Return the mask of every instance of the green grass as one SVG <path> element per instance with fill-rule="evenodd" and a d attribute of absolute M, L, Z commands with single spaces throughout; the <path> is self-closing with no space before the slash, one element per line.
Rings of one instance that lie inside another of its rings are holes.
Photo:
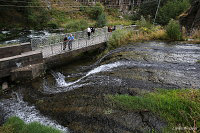
<path fill-rule="evenodd" d="M 44 126 L 37 122 L 33 122 L 29 124 L 24 123 L 24 121 L 17 117 L 12 117 L 8 119 L 4 125 L 0 127 L 0 133 L 60 133 L 62 132 L 58 130 L 48 126 Z"/>
<path fill-rule="evenodd" d="M 65 28 L 65 31 L 69 33 L 70 32 L 82 31 L 86 29 L 89 25 L 88 25 L 87 21 L 83 20 L 77 20 L 79 21 L 74 21 L 70 23 L 67 24 Z"/>
<path fill-rule="evenodd" d="M 134 23 L 134 22 L 130 20 L 122 19 L 119 18 L 114 16 L 108 15 L 107 17 L 108 21 L 107 26 L 121 25 L 130 25 Z"/>
<path fill-rule="evenodd" d="M 130 41 L 130 37 L 131 39 L 132 32 L 125 30 L 116 30 L 109 39 L 107 49 L 110 50 L 114 49 L 123 45 L 125 45 L 129 43 Z"/>
<path fill-rule="evenodd" d="M 159 89 L 158 91 L 150 93 L 145 94 L 141 96 L 118 95 L 110 96 L 108 97 L 111 99 L 115 102 L 118 107 L 128 110 L 135 110 L 133 111 L 140 110 L 145 110 L 153 112 L 155 114 L 159 115 L 159 116 L 167 121 L 170 127 L 172 126 L 174 127 L 180 125 L 183 127 L 185 126 L 190 127 L 196 127 L 200 128 L 200 90 L 190 89 L 185 89 L 165 90 Z"/>

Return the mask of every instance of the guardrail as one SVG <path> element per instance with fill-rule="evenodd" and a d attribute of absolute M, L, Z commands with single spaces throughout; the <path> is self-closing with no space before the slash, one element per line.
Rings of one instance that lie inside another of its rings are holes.
<path fill-rule="evenodd" d="M 55 55 L 65 52 L 68 52 L 68 50 L 63 50 L 63 42 L 64 36 L 67 34 L 60 34 L 52 36 L 45 38 L 35 38 L 31 39 L 31 42 L 32 50 L 41 50 L 42 54 L 43 52 L 43 57 L 46 58 Z M 102 27 L 104 28 L 96 28 L 94 34 L 92 34 L 90 39 L 88 39 L 87 32 L 86 30 L 77 32 L 67 33 L 68 35 L 71 34 L 73 35 L 75 39 L 72 44 L 72 50 L 80 49 L 84 47 L 86 47 L 97 44 L 102 43 L 108 41 L 109 37 L 111 36 L 113 32 L 108 32 L 108 28 L 106 27 Z M 134 30 L 136 27 L 136 25 L 132 25 L 128 26 L 117 25 L 116 28 L 117 29 L 121 29 Z"/>

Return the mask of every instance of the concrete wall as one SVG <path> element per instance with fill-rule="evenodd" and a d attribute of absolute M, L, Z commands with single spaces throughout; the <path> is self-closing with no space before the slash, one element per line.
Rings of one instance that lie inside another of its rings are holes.
<path fill-rule="evenodd" d="M 76 50 L 69 52 L 64 53 L 57 55 L 47 58 L 44 59 L 44 63 L 48 69 L 53 67 L 57 67 L 62 65 L 65 64 L 69 63 L 75 60 L 76 59 L 81 59 L 81 54 L 87 51 L 90 51 L 98 49 L 105 48 L 106 44 L 107 43 L 102 43 L 98 44 L 86 47 Z"/>
<path fill-rule="evenodd" d="M 43 61 L 43 57 L 41 52 L 33 51 L 31 52 L 30 52 L 26 54 L 14 56 L 1 59 L 0 60 L 0 78 L 8 76 L 10 76 L 11 72 L 11 70 L 15 69 L 19 67 L 23 67 L 28 65 L 38 63 L 42 63 Z M 18 65 L 20 66 L 17 66 Z"/>
<path fill-rule="evenodd" d="M 19 55 L 24 52 L 27 52 L 33 50 L 31 48 L 31 44 L 29 43 L 21 43 L 23 44 L 8 46 L 4 47 L 0 47 L 0 60 L 2 58 L 9 57 L 17 55 Z"/>

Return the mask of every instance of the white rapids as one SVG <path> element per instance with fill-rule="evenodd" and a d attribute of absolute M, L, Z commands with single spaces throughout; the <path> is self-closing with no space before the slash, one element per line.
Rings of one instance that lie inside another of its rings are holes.
<path fill-rule="evenodd" d="M 60 125 L 55 121 L 47 117 L 46 117 L 39 112 L 35 107 L 35 106 L 30 105 L 29 106 L 27 102 L 23 101 L 23 99 L 21 95 L 18 93 L 14 92 L 12 93 L 13 97 L 10 99 L 4 99 L 0 100 L 0 108 L 2 108 L 5 119 L 8 119 L 9 117 L 16 116 L 23 120 L 24 122 L 29 123 L 34 122 L 38 122 L 42 124 L 43 125 L 50 126 L 57 129 L 61 130 L 64 133 L 69 133 L 69 132 L 68 128 L 64 127 Z"/>
<path fill-rule="evenodd" d="M 126 62 L 113 62 L 115 63 L 105 64 L 95 68 L 87 73 L 86 75 L 77 80 L 73 82 L 66 82 L 65 80 L 65 76 L 59 72 L 56 73 L 52 73 L 54 77 L 56 80 L 58 87 L 67 87 L 73 85 L 77 83 L 83 79 L 93 74 L 100 73 L 100 72 L 109 71 L 120 66 L 128 65 L 130 63 Z"/>

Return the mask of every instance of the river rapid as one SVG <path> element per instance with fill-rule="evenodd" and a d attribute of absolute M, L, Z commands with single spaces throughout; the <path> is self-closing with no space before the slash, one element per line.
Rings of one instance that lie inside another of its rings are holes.
<path fill-rule="evenodd" d="M 127 46 L 124 46 L 111 51 L 100 59 L 98 60 L 85 59 L 74 62 L 65 66 L 59 67 L 49 71 L 47 73 L 44 77 L 36 80 L 28 84 L 22 85 L 17 87 L 17 91 L 13 91 L 10 98 L 0 100 L 0 109 L 5 119 L 16 114 L 18 116 L 26 122 L 39 121 L 43 124 L 53 126 L 65 132 L 92 132 L 107 133 L 114 132 L 118 133 L 125 132 L 129 133 L 136 132 L 148 132 L 154 130 L 161 131 L 167 124 L 166 122 L 151 112 L 139 110 L 140 111 L 126 111 L 113 106 L 107 97 L 109 95 L 119 94 L 138 95 L 143 91 L 147 92 L 151 92 L 158 88 L 169 89 L 200 88 L 200 63 L 196 63 L 200 58 L 200 45 L 196 44 L 180 44 L 175 42 L 171 43 L 161 42 L 145 42 L 143 43 L 134 43 Z"/>

